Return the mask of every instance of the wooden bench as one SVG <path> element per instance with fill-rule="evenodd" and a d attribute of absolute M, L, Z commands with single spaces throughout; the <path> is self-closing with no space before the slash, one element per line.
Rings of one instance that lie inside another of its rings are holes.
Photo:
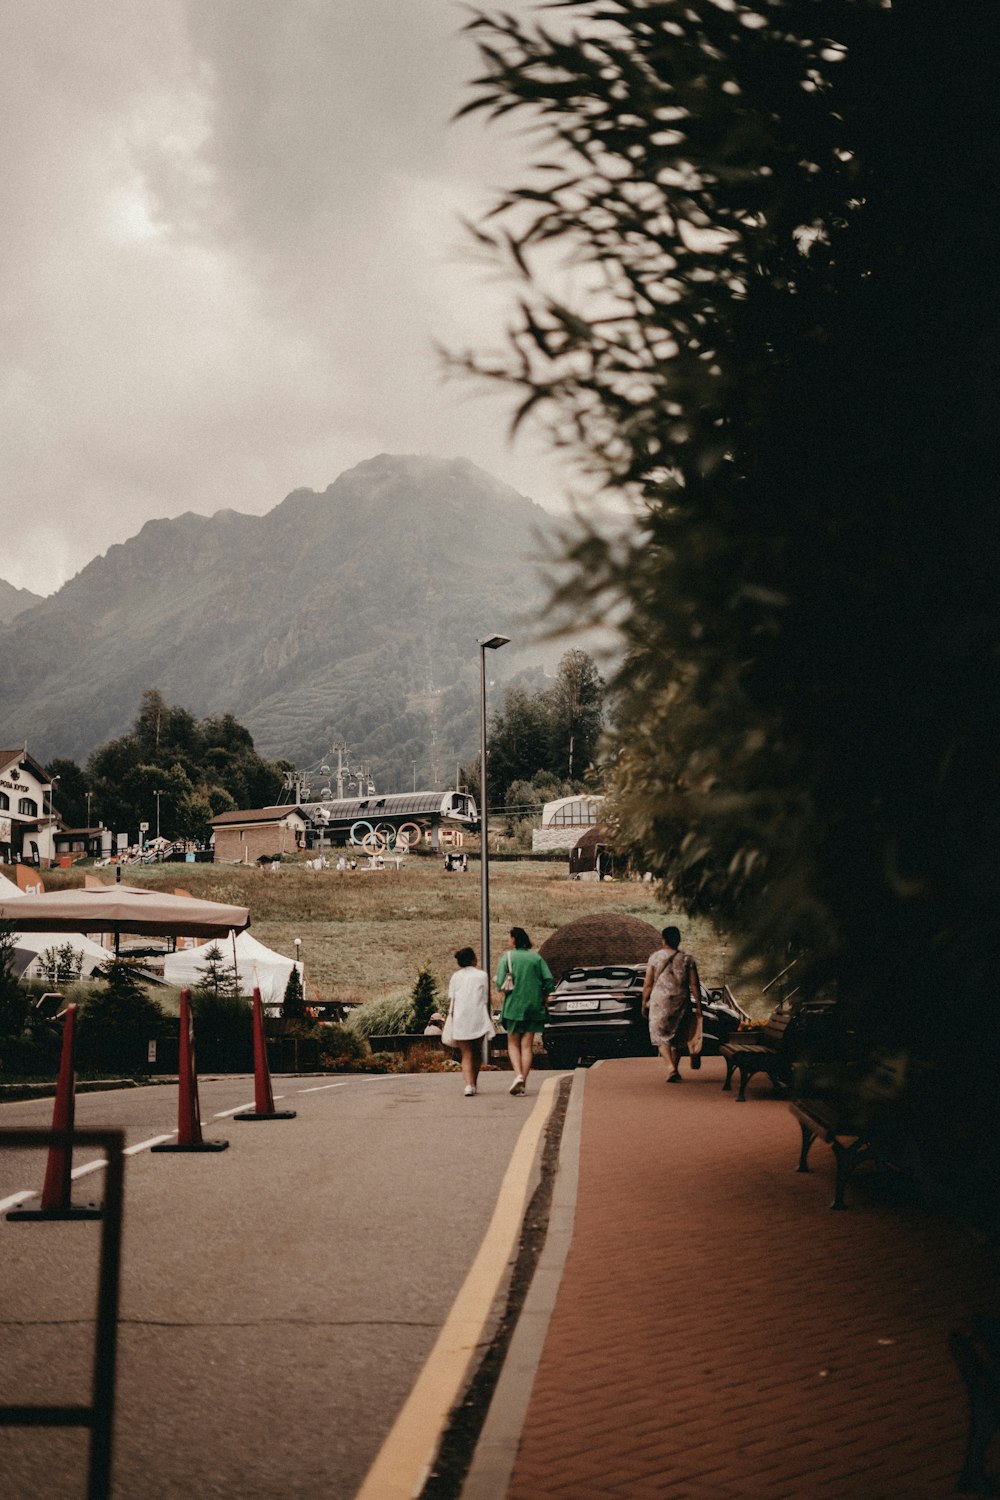
<path fill-rule="evenodd" d="M 788 1085 L 791 1080 L 790 1028 L 794 1013 L 790 1010 L 776 1010 L 765 1026 L 745 1035 L 737 1033 L 720 1047 L 720 1054 L 725 1058 L 727 1070 L 723 1091 L 731 1091 L 732 1074 L 739 1069 L 740 1085 L 736 1102 L 744 1102 L 747 1083 L 756 1073 L 765 1072 L 776 1089 Z"/>
<path fill-rule="evenodd" d="M 802 1173 L 809 1172 L 808 1157 L 811 1146 L 817 1138 L 831 1145 L 836 1163 L 836 1180 L 834 1197 L 830 1208 L 840 1210 L 846 1208 L 844 1194 L 847 1182 L 857 1166 L 866 1161 L 882 1159 L 875 1150 L 867 1129 L 849 1119 L 832 1102 L 813 1099 L 796 1099 L 790 1102 L 790 1110 L 799 1123 L 801 1132 L 801 1149 L 796 1171 Z"/>
<path fill-rule="evenodd" d="M 980 1316 L 973 1319 L 970 1333 L 956 1331 L 949 1336 L 949 1348 L 966 1385 L 969 1403 L 969 1430 L 962 1473 L 958 1482 L 958 1494 L 996 1495 L 1000 1490 L 986 1475 L 984 1463 L 987 1447 L 1000 1425 L 1000 1318 Z"/>

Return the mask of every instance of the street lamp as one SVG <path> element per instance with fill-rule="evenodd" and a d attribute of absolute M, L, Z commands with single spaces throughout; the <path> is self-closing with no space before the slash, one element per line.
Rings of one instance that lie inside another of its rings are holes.
<path fill-rule="evenodd" d="M 156 799 L 156 837 L 158 842 L 160 837 L 160 799 L 163 794 L 162 790 L 154 790 L 153 794 Z"/>
<path fill-rule="evenodd" d="M 489 931 L 488 822 L 487 791 L 487 727 L 486 672 L 485 663 L 487 650 L 496 650 L 508 643 L 510 638 L 501 634 L 478 640 L 480 651 L 480 822 L 481 844 L 481 963 L 488 976 L 491 974 Z"/>

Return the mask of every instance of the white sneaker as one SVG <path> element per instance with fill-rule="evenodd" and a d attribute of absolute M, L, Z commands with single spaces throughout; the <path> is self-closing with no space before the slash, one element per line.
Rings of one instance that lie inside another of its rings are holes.
<path fill-rule="evenodd" d="M 476 1096 L 477 1090 L 475 1086 L 471 1085 L 466 1085 L 464 1091 L 464 1097 L 471 1097 Z"/>
<path fill-rule="evenodd" d="M 518 1073 L 515 1077 L 513 1082 L 509 1090 L 510 1095 L 523 1095 L 525 1091 L 525 1082 L 522 1074 Z"/>

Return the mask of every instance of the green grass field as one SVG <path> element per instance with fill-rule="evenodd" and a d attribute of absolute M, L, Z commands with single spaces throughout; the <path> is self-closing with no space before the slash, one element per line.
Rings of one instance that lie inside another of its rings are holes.
<path fill-rule="evenodd" d="M 253 935 L 287 956 L 294 956 L 294 939 L 301 939 L 308 995 L 361 1002 L 412 987 L 419 968 L 427 961 L 443 991 L 454 968 L 453 952 L 467 943 L 479 951 L 480 892 L 478 863 L 465 874 L 445 873 L 440 860 L 414 859 L 399 870 L 313 871 L 300 864 L 284 864 L 274 873 L 252 867 L 221 865 L 169 865 L 123 869 L 125 883 L 185 889 L 195 896 L 249 906 Z M 755 985 L 743 984 L 731 968 L 731 944 L 709 923 L 663 909 L 653 885 L 636 882 L 582 882 L 569 880 L 563 863 L 493 862 L 490 867 L 491 944 L 495 962 L 514 923 L 527 929 L 536 947 L 561 925 L 578 917 L 604 912 L 634 915 L 658 928 L 676 922 L 708 985 L 728 982 L 747 1009 L 756 1013 Z M 82 883 L 81 872 L 48 872 L 44 875 L 47 890 Z"/>

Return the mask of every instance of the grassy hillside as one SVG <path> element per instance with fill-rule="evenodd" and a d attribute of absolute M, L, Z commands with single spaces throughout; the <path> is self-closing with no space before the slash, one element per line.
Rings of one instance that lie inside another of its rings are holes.
<path fill-rule="evenodd" d="M 453 951 L 466 943 L 479 949 L 479 877 L 477 864 L 465 875 L 444 873 L 440 860 L 418 859 L 398 870 L 339 872 L 310 870 L 301 865 L 284 865 L 275 874 L 240 866 L 163 866 L 126 872 L 128 883 L 183 888 L 200 897 L 249 906 L 253 935 L 270 946 L 293 957 L 295 937 L 301 938 L 308 993 L 358 1002 L 412 987 L 418 968 L 427 960 L 443 991 L 454 968 Z M 512 924 L 524 926 L 536 947 L 558 927 L 575 918 L 605 911 L 633 915 L 660 927 L 674 921 L 681 929 L 685 947 L 695 955 L 706 984 L 729 982 L 748 1010 L 766 1013 L 770 1006 L 753 1004 L 757 986 L 733 974 L 729 941 L 704 921 L 690 921 L 660 905 L 653 886 L 636 882 L 572 882 L 560 863 L 493 863 L 490 868 L 491 942 L 496 960 Z M 80 873 L 51 872 L 44 877 L 47 889 L 83 882 Z"/>

